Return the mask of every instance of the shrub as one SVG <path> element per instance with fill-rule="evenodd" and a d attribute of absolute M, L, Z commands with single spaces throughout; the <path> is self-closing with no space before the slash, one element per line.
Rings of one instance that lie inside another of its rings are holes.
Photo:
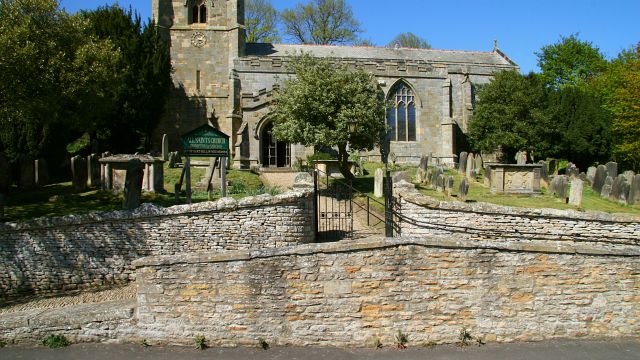
<path fill-rule="evenodd" d="M 47 338 L 42 341 L 43 345 L 44 345 L 50 348 L 61 348 L 70 345 L 69 341 L 68 341 L 64 335 L 49 335 Z"/>
<path fill-rule="evenodd" d="M 194 337 L 194 341 L 196 349 L 201 350 L 203 350 L 207 348 L 205 336 L 201 335 L 199 335 Z"/>
<path fill-rule="evenodd" d="M 262 338 L 259 338 L 258 341 L 258 348 L 261 348 L 263 350 L 268 350 L 270 346 L 266 340 Z"/>
<path fill-rule="evenodd" d="M 405 334 L 400 330 L 398 330 L 395 336 L 396 343 L 396 347 L 399 349 L 405 349 L 408 342 L 408 336 Z"/>

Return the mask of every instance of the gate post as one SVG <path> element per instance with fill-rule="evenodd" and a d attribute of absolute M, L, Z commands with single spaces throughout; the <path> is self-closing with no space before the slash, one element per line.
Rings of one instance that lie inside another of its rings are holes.
<path fill-rule="evenodd" d="M 387 167 L 384 185 L 385 199 L 385 237 L 393 237 L 393 215 L 391 209 L 391 205 L 393 193 L 392 188 L 392 179 L 390 175 L 390 172 Z"/>
<path fill-rule="evenodd" d="M 314 196 L 313 200 L 314 212 L 313 210 L 314 218 L 314 230 L 315 234 L 314 237 L 315 237 L 314 241 L 317 242 L 318 238 L 318 232 L 319 234 L 318 227 L 319 218 L 318 199 L 318 170 L 314 168 L 313 172 L 314 186 Z"/>

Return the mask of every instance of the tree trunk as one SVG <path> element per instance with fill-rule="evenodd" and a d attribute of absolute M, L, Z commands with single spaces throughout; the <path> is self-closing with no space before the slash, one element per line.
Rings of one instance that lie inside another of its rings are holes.
<path fill-rule="evenodd" d="M 344 177 L 345 179 L 350 180 L 354 178 L 353 174 L 350 172 L 349 159 L 349 154 L 346 150 L 346 144 L 340 144 L 338 145 L 339 155 L 339 167 L 340 171 Z"/>

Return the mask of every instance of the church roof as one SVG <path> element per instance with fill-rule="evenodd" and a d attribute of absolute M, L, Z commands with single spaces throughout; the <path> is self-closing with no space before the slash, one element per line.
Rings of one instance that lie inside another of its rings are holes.
<path fill-rule="evenodd" d="M 450 50 L 372 47 L 358 46 L 316 45 L 304 45 L 257 43 L 247 43 L 245 50 L 246 56 L 275 57 L 286 57 L 303 51 L 317 57 L 382 60 L 396 60 L 450 63 L 478 64 L 518 66 L 499 50 L 493 52 Z"/>

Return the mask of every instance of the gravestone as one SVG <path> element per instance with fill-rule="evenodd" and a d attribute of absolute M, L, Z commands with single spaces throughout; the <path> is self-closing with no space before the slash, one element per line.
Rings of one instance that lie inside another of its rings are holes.
<path fill-rule="evenodd" d="M 88 179 L 88 187 L 96 187 L 100 186 L 101 181 L 100 180 L 100 167 L 98 155 L 94 153 L 87 157 Z"/>
<path fill-rule="evenodd" d="M 468 156 L 467 152 L 461 152 L 460 155 L 459 159 L 459 163 L 458 172 L 462 174 L 466 173 L 467 158 Z"/>
<path fill-rule="evenodd" d="M 20 189 L 29 189 L 35 186 L 35 177 L 34 160 L 29 156 L 24 154 L 19 156 L 18 162 L 19 166 L 19 172 L 18 185 Z"/>
<path fill-rule="evenodd" d="M 470 152 L 467 156 L 467 162 L 465 174 L 468 179 L 473 179 L 475 176 L 475 161 L 474 154 Z"/>
<path fill-rule="evenodd" d="M 415 181 L 418 183 L 422 183 L 424 179 L 423 175 L 423 171 L 419 166 L 417 169 L 416 167 Z"/>
<path fill-rule="evenodd" d="M 525 165 L 527 162 L 527 152 L 525 151 L 519 151 L 516 155 L 516 163 L 519 165 Z"/>
<path fill-rule="evenodd" d="M 491 168 L 490 164 L 486 164 L 485 162 L 484 169 L 484 185 L 486 186 L 490 186 L 491 184 Z"/>
<path fill-rule="evenodd" d="M 603 186 L 607 177 L 607 171 L 606 166 L 602 165 L 598 165 L 594 177 L 592 184 L 592 188 L 595 193 L 601 194 Z"/>
<path fill-rule="evenodd" d="M 607 175 L 612 177 L 614 179 L 617 177 L 618 173 L 618 164 L 615 162 L 609 162 L 605 164 L 605 165 L 607 169 Z"/>
<path fill-rule="evenodd" d="M 80 191 L 86 189 L 87 185 L 88 174 L 87 167 L 87 161 L 83 157 L 75 156 L 71 158 L 72 182 L 75 189 Z"/>
<path fill-rule="evenodd" d="M 574 206 L 581 207 L 583 194 L 583 181 L 579 179 L 574 178 L 570 183 L 569 195 L 569 199 L 568 203 Z"/>
<path fill-rule="evenodd" d="M 548 185 L 549 179 L 549 174 L 546 162 L 544 160 L 540 160 L 539 162 L 538 160 L 538 164 L 542 165 L 541 169 L 540 170 L 540 175 L 541 179 L 545 181 Z"/>
<path fill-rule="evenodd" d="M 570 162 L 569 162 L 565 170 L 565 175 L 569 176 L 570 177 L 576 177 L 578 176 L 580 172 L 578 167 L 574 164 Z"/>
<path fill-rule="evenodd" d="M 162 158 L 165 162 L 166 161 L 168 160 L 169 152 L 169 145 L 168 138 L 167 134 L 163 134 L 162 141 Z"/>
<path fill-rule="evenodd" d="M 123 210 L 132 210 L 136 208 L 140 205 L 142 190 L 142 182 L 144 174 L 144 164 L 138 159 L 131 159 L 126 166 L 126 174 L 124 188 Z"/>
<path fill-rule="evenodd" d="M 480 171 L 483 167 L 483 160 L 481 155 L 479 154 L 475 154 L 475 162 L 474 167 L 476 174 L 476 175 L 480 173 Z"/>
<path fill-rule="evenodd" d="M 597 168 L 592 166 L 587 169 L 586 177 L 590 184 L 593 184 L 595 177 L 597 169 Z"/>
<path fill-rule="evenodd" d="M 384 178 L 384 170 L 380 168 L 379 168 L 375 170 L 374 183 L 374 196 L 380 198 L 384 196 L 383 188 Z"/>
<path fill-rule="evenodd" d="M 428 159 L 426 156 L 422 155 L 420 159 L 419 168 L 424 171 L 426 172 L 426 171 L 428 167 Z"/>
<path fill-rule="evenodd" d="M 427 167 L 431 165 L 432 164 L 433 154 L 431 153 L 430 152 L 427 158 L 427 162 L 426 163 Z"/>
<path fill-rule="evenodd" d="M 558 175 L 558 160 L 556 159 L 549 159 L 548 166 L 548 174 L 551 175 Z"/>
<path fill-rule="evenodd" d="M 630 170 L 628 170 L 624 172 L 623 175 L 628 183 L 631 184 L 635 175 L 634 171 Z"/>
<path fill-rule="evenodd" d="M 47 169 L 46 160 L 44 159 L 36 159 L 34 164 L 35 176 L 35 185 L 39 187 L 42 186 L 47 185 L 49 180 L 48 179 L 48 173 Z"/>
<path fill-rule="evenodd" d="M 452 194 L 454 184 L 454 180 L 455 181 L 453 176 L 449 176 L 446 181 L 445 192 L 447 196 L 451 196 Z"/>
<path fill-rule="evenodd" d="M 395 183 L 401 181 L 405 181 L 409 183 L 413 182 L 412 181 L 412 179 L 410 175 L 405 171 L 394 171 L 392 175 L 392 179 L 393 183 Z"/>
<path fill-rule="evenodd" d="M 306 172 L 299 172 L 295 174 L 295 175 L 293 183 L 293 188 L 296 189 L 313 189 L 314 185 L 314 180 L 312 175 Z"/>
<path fill-rule="evenodd" d="M 640 174 L 636 175 L 635 175 L 630 183 L 630 188 L 628 202 L 629 205 L 640 205 Z"/>
<path fill-rule="evenodd" d="M 600 193 L 602 198 L 609 198 L 612 187 L 613 182 L 613 178 L 612 178 L 609 176 L 607 176 L 605 180 Z"/>
<path fill-rule="evenodd" d="M 458 190 L 458 198 L 459 200 L 464 202 L 466 201 L 466 197 L 468 193 L 469 188 L 469 184 L 467 178 L 463 177 L 460 183 Z"/>
<path fill-rule="evenodd" d="M 568 182 L 568 177 L 563 175 L 557 175 L 559 176 L 555 176 L 551 182 L 550 187 L 550 192 L 555 196 L 559 198 L 565 199 L 566 197 L 566 193 Z"/>
<path fill-rule="evenodd" d="M 618 175 L 613 181 L 611 186 L 611 190 L 609 195 L 609 199 L 617 202 L 626 203 L 629 196 L 629 192 L 630 188 L 628 183 L 626 182 L 626 178 L 622 175 Z"/>
<path fill-rule="evenodd" d="M 4 153 L 0 152 L 0 193 L 7 193 L 10 187 L 11 183 L 11 171 L 8 160 Z"/>
<path fill-rule="evenodd" d="M 445 184 L 444 175 L 442 174 L 438 174 L 436 181 L 436 190 L 439 192 L 443 192 L 445 189 Z"/>

